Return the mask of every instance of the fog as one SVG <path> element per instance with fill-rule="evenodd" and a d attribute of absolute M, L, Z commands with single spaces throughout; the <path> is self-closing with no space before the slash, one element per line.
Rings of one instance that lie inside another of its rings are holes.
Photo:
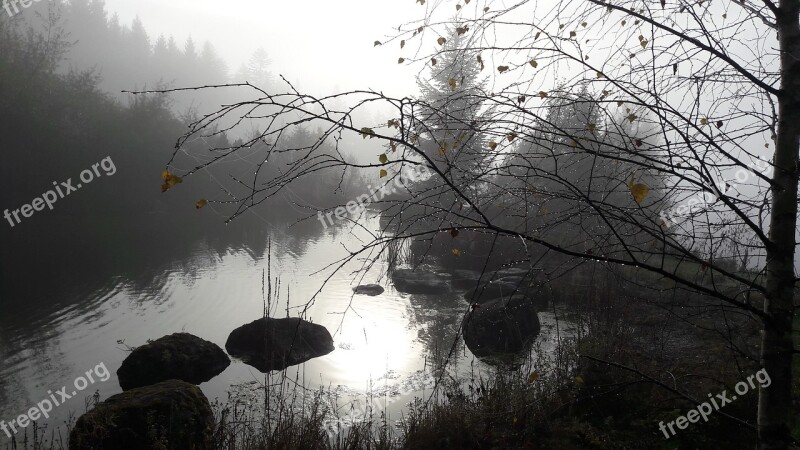
<path fill-rule="evenodd" d="M 109 10 L 119 15 L 121 23 L 129 24 L 138 16 L 151 37 L 162 34 L 173 35 L 180 43 L 191 37 L 199 42 L 209 41 L 215 46 L 230 68 L 234 69 L 247 62 L 254 51 L 261 47 L 267 50 L 274 74 L 280 74 L 299 86 L 317 93 L 328 93 L 347 90 L 369 88 L 400 96 L 415 92 L 415 68 L 397 65 L 397 53 L 373 47 L 374 40 L 381 40 L 400 24 L 416 19 L 419 5 L 402 1 L 379 2 L 364 0 L 333 2 L 310 0 L 286 2 L 241 1 L 235 0 L 224 3 L 209 0 L 195 1 L 140 1 L 113 0 L 106 3 Z"/>
<path fill-rule="evenodd" d="M 799 118 L 800 11 L 754 0 L 720 3 L 554 0 L 347 0 L 342 2 L 231 0 L 0 0 L 0 450 L 209 449 L 623 448 L 787 448 L 798 441 L 798 253 Z"/>

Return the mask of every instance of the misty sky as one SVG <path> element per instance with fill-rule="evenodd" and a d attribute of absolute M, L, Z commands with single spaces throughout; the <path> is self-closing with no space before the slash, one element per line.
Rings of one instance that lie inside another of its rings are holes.
<path fill-rule="evenodd" d="M 381 39 L 403 23 L 423 17 L 424 9 L 412 0 L 349 0 L 341 2 L 314 0 L 269 1 L 257 0 L 139 0 L 107 0 L 106 4 L 110 15 L 116 12 L 123 24 L 129 24 L 138 15 L 143 22 L 152 41 L 161 33 L 174 35 L 181 44 L 189 35 L 199 44 L 209 39 L 233 70 L 248 58 L 261 45 L 268 51 L 273 63 L 273 71 L 306 88 L 327 93 L 334 89 L 371 88 L 404 96 L 417 89 L 413 78 L 420 67 L 404 67 L 396 64 L 401 52 L 397 45 L 373 48 L 374 40 Z"/>

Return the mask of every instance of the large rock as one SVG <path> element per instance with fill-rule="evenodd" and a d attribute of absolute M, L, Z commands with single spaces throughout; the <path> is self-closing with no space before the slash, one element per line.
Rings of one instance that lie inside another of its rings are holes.
<path fill-rule="evenodd" d="M 519 295 L 506 299 L 494 300 L 477 305 L 465 317 L 463 325 L 463 334 L 466 345 L 475 356 L 487 356 L 499 354 L 511 354 L 525 350 L 528 345 L 540 332 L 540 322 L 533 302 L 523 296 Z"/>
<path fill-rule="evenodd" d="M 520 286 L 518 282 L 503 280 L 496 280 L 485 284 L 464 293 L 464 297 L 467 301 L 481 303 L 496 299 L 509 298 L 513 295 L 523 292 L 524 287 Z"/>
<path fill-rule="evenodd" d="M 327 329 L 320 325 L 308 322 L 299 318 L 284 318 L 280 319 L 262 318 L 240 327 L 231 332 L 225 346 L 228 353 L 241 359 L 246 363 L 265 373 L 274 370 L 282 370 L 286 368 L 329 353 L 334 350 L 333 340 Z"/>
<path fill-rule="evenodd" d="M 522 278 L 527 277 L 534 271 L 532 269 L 523 267 L 509 267 L 500 269 L 495 272 L 495 278 L 514 277 L 518 277 Z"/>
<path fill-rule="evenodd" d="M 208 400 L 196 385 L 177 380 L 170 380 L 158 384 L 134 389 L 112 396 L 79 418 L 69 436 L 69 450 L 133 450 L 152 449 L 175 450 L 212 450 L 212 436 L 214 424 L 213 414 Z"/>
<path fill-rule="evenodd" d="M 161 382 L 166 380 L 175 379 L 197 384 L 207 381 L 225 370 L 230 363 L 230 359 L 220 347 L 213 343 L 187 333 L 176 333 L 158 339 L 150 343 L 137 348 L 125 359 L 117 372 L 120 385 L 124 391 Z"/>
<path fill-rule="evenodd" d="M 454 289 L 461 291 L 475 288 L 478 284 L 481 277 L 481 273 L 477 271 L 462 269 L 459 269 L 452 271 L 452 275 L 451 284 Z"/>
<path fill-rule="evenodd" d="M 384 292 L 384 288 L 377 284 L 369 284 L 365 285 L 360 285 L 352 289 L 355 294 L 360 294 L 372 296 L 376 296 L 381 294 Z"/>
<path fill-rule="evenodd" d="M 450 291 L 449 284 L 449 275 L 440 274 L 428 271 L 421 268 L 419 270 L 405 269 L 397 269 L 392 274 L 392 280 L 396 289 L 400 292 L 412 294 L 442 294 Z"/>

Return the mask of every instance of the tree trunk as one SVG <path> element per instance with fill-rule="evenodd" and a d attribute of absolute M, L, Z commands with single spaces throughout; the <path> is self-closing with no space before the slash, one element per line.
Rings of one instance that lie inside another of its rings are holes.
<path fill-rule="evenodd" d="M 781 91 L 778 101 L 778 127 L 774 160 L 771 221 L 769 237 L 771 242 L 767 246 L 767 293 L 764 308 L 769 317 L 765 322 L 762 341 L 761 362 L 771 380 L 771 385 L 759 389 L 758 426 L 758 449 L 787 449 L 790 445 L 789 418 L 791 405 L 792 357 L 793 353 L 792 328 L 794 293 L 794 269 L 795 237 L 797 221 L 798 153 L 800 146 L 800 25 L 800 2 L 796 0 L 782 0 L 776 16 L 781 54 Z"/>

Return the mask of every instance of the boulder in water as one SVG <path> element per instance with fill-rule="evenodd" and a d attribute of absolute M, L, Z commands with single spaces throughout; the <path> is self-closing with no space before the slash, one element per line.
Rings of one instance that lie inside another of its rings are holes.
<path fill-rule="evenodd" d="M 496 280 L 491 282 L 483 284 L 480 286 L 464 293 L 464 297 L 467 301 L 481 303 L 497 299 L 506 298 L 510 298 L 512 295 L 520 293 L 524 288 L 517 283 L 504 280 Z"/>
<path fill-rule="evenodd" d="M 514 277 L 518 277 L 522 278 L 526 277 L 531 273 L 532 269 L 527 268 L 523 267 L 508 267 L 497 270 L 495 274 L 495 278 Z"/>
<path fill-rule="evenodd" d="M 499 354 L 513 354 L 524 350 L 527 346 L 540 332 L 540 324 L 536 310 L 532 300 L 520 295 L 505 299 L 498 299 L 474 305 L 472 310 L 465 317 L 463 325 L 463 334 L 466 345 L 475 356 L 489 356 Z"/>
<path fill-rule="evenodd" d="M 153 384 L 172 379 L 180 380 L 194 384 L 198 384 L 209 380 L 226 369 L 230 363 L 230 359 L 220 347 L 213 343 L 187 333 L 175 333 L 158 339 L 152 342 L 137 348 L 125 359 L 117 372 L 118 379 L 123 391 Z"/>
<path fill-rule="evenodd" d="M 369 284 L 365 285 L 360 285 L 352 289 L 355 294 L 360 294 L 372 296 L 376 296 L 381 294 L 384 292 L 384 288 L 377 284 Z"/>
<path fill-rule="evenodd" d="M 461 291 L 475 288 L 478 284 L 481 277 L 481 273 L 477 271 L 461 269 L 452 271 L 452 275 L 451 284 L 454 289 Z"/>
<path fill-rule="evenodd" d="M 396 289 L 400 292 L 412 294 L 442 294 L 450 291 L 449 284 L 449 275 L 445 276 L 443 275 L 422 270 L 402 269 L 397 269 L 392 274 L 392 280 Z"/>
<path fill-rule="evenodd" d="M 334 350 L 333 340 L 326 327 L 297 318 L 261 318 L 234 330 L 229 336 L 225 346 L 229 354 L 240 359 L 264 373 L 274 370 L 282 370 L 288 367 L 302 363 L 316 357 L 326 355 Z"/>

